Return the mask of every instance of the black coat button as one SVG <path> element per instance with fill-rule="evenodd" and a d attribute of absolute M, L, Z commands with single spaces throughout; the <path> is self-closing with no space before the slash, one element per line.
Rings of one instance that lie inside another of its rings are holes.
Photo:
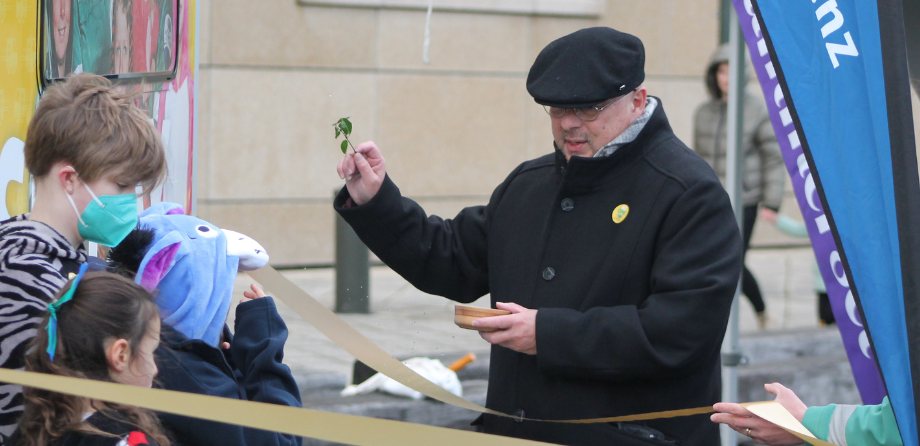
<path fill-rule="evenodd" d="M 552 267 L 548 267 L 544 270 L 542 275 L 544 279 L 548 281 L 553 279 L 555 275 L 555 271 Z"/>
<path fill-rule="evenodd" d="M 566 198 L 561 201 L 561 206 L 562 210 L 567 212 L 572 210 L 574 207 L 574 202 L 571 198 Z"/>

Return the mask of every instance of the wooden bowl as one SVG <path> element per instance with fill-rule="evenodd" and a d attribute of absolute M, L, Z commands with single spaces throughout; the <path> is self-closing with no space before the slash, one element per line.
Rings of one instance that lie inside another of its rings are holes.
<path fill-rule="evenodd" d="M 478 328 L 471 325 L 474 320 L 485 317 L 490 317 L 511 314 L 511 311 L 462 305 L 455 305 L 455 313 L 454 322 L 461 328 L 486 332 L 496 331 L 496 328 Z"/>

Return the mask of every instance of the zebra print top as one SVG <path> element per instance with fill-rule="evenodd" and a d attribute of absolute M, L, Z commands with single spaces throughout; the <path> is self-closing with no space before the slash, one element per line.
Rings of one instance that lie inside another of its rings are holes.
<path fill-rule="evenodd" d="M 4 221 L 0 222 L 0 367 L 21 370 L 24 366 L 24 357 L 28 343 L 34 336 L 50 302 L 64 284 L 69 273 L 76 272 L 80 264 L 87 261 L 84 247 L 74 248 L 65 237 L 46 224 L 28 220 L 28 213 Z M 18 417 L 22 414 L 23 406 L 21 387 L 16 385 L 0 384 L 0 445 L 9 443 L 9 438 L 15 430 Z"/>

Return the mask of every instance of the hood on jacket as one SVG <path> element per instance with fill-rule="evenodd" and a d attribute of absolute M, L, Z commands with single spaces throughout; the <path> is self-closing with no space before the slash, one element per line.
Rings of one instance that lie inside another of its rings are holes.
<path fill-rule="evenodd" d="M 728 63 L 730 58 L 730 48 L 728 42 L 719 46 L 712 55 L 706 69 L 705 80 L 708 93 L 712 99 L 722 99 L 722 93 L 718 85 L 717 76 L 718 66 L 723 63 Z"/>
<path fill-rule="evenodd" d="M 28 213 L 0 222 L 0 263 L 5 263 L 12 257 L 33 254 L 40 254 L 45 256 L 76 261 L 80 263 L 86 262 L 87 258 L 83 247 L 74 248 L 67 239 L 53 228 L 44 223 L 28 220 Z"/>
<path fill-rule="evenodd" d="M 724 43 L 715 50 L 711 56 L 705 74 L 705 80 L 708 93 L 712 99 L 722 99 L 722 94 L 717 82 L 716 73 L 720 64 L 729 62 L 731 54 L 729 43 Z M 744 51 L 746 64 L 749 60 L 749 55 L 747 51 Z"/>
<path fill-rule="evenodd" d="M 138 227 L 121 243 L 108 252 L 111 265 L 135 274 L 134 281 L 150 291 L 157 290 L 156 301 L 164 322 L 191 339 L 199 339 L 214 347 L 218 345 L 231 303 L 234 284 L 237 272 L 254 270 L 267 265 L 269 258 L 264 248 L 253 239 L 230 230 L 221 229 L 206 221 L 185 214 L 182 206 L 176 203 L 160 202 L 140 213 Z"/>

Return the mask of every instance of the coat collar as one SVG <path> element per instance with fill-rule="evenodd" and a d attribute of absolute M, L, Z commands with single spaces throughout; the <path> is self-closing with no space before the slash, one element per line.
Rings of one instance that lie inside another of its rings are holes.
<path fill-rule="evenodd" d="M 564 189 L 572 191 L 588 191 L 605 182 L 610 175 L 616 176 L 635 161 L 641 158 L 660 141 L 673 135 L 661 99 L 657 97 L 658 105 L 645 126 L 636 138 L 632 142 L 625 144 L 608 157 L 573 157 L 567 162 L 564 154 L 557 146 L 555 150 L 555 159 L 556 171 L 563 183 Z"/>

